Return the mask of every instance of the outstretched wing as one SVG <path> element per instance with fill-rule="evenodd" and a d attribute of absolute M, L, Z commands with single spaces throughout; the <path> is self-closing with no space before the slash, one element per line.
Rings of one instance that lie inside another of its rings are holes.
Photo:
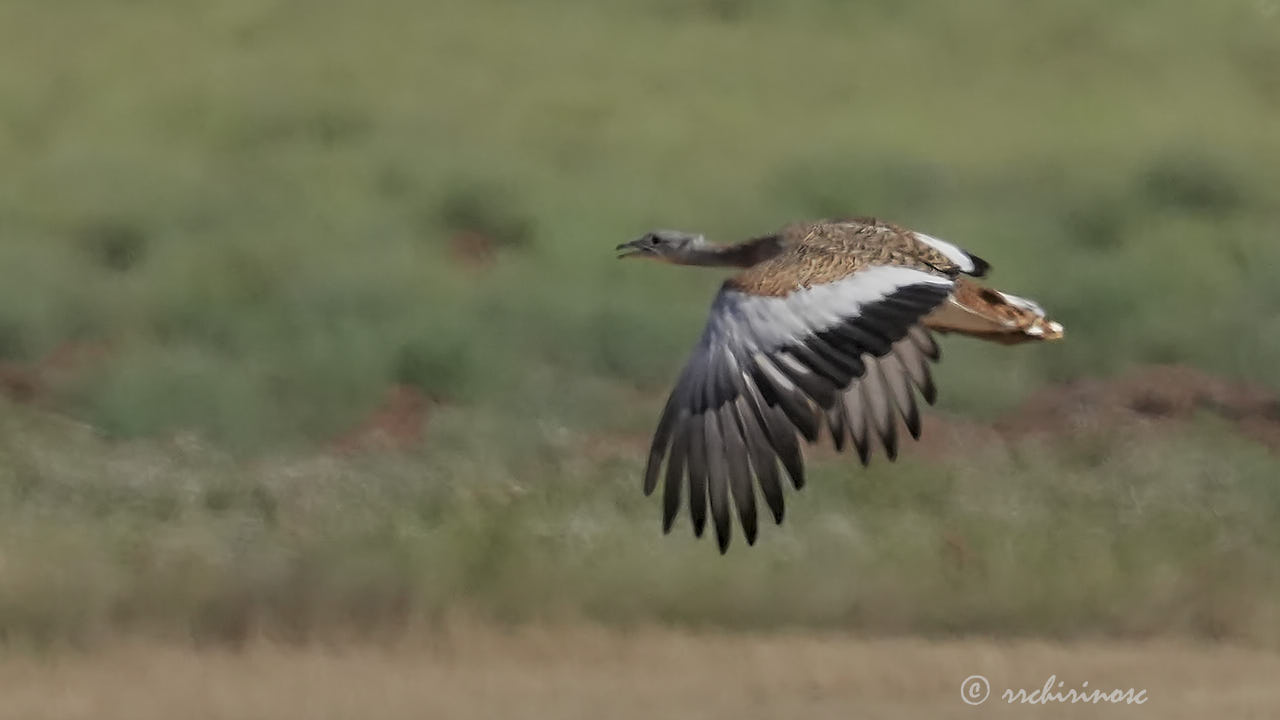
<path fill-rule="evenodd" d="M 735 507 L 748 543 L 753 543 L 757 532 L 755 494 L 757 484 L 776 522 L 782 521 L 784 507 L 780 465 L 798 490 L 805 481 L 798 434 L 813 443 L 826 422 L 839 450 L 851 438 L 865 464 L 875 437 L 892 459 L 896 454 L 897 415 L 901 415 L 911 435 L 919 437 L 919 418 L 912 385 L 931 403 L 935 397 L 927 362 L 938 357 L 937 347 L 918 322 L 951 295 L 953 280 L 921 270 L 896 266 L 872 266 L 833 281 L 778 296 L 755 295 L 726 284 L 716 296 L 706 328 L 664 408 L 653 440 L 644 479 L 644 492 L 650 495 L 664 476 L 664 532 L 669 531 L 681 505 L 681 493 L 687 488 L 694 532 L 701 537 L 710 510 L 721 552 L 726 551 L 731 535 L 731 503 Z"/>

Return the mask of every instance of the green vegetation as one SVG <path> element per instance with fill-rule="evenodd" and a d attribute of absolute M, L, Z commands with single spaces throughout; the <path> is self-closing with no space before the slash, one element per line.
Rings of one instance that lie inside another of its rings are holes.
<path fill-rule="evenodd" d="M 731 240 L 816 214 L 877 214 L 953 240 L 994 261 L 998 286 L 1039 299 L 1068 329 L 1068 343 L 1012 350 L 948 341 L 938 378 L 945 413 L 990 419 L 1048 383 L 1111 374 L 1144 362 L 1177 362 L 1280 389 L 1280 80 L 1280 20 L 1259 3 L 839 2 L 510 0 L 352 3 L 231 0 L 215 3 L 9 0 L 0 11 L 0 363 L 36 365 L 69 342 L 105 346 L 93 362 L 51 384 L 41 402 L 94 430 L 0 403 L 0 635 L 8 639 L 73 638 L 108 628 L 188 629 L 216 638 L 254 627 L 308 634 L 337 619 L 370 626 L 464 608 L 511 618 L 565 611 L 611 620 L 834 625 L 889 631 L 1058 633 L 1187 631 L 1280 643 L 1278 460 L 1206 419 L 1169 437 L 1060 439 L 937 464 L 914 457 L 864 473 L 831 464 L 793 504 L 791 520 L 754 550 L 719 559 L 707 544 L 657 537 L 656 504 L 636 496 L 643 444 L 601 454 L 601 439 L 642 437 L 695 335 L 718 280 L 713 273 L 614 262 L 612 246 L 653 226 L 686 227 Z M 433 400 L 422 451 L 342 461 L 307 458 L 368 416 L 392 383 L 414 384 Z M 967 569 L 953 568 L 939 544 L 949 532 L 965 539 Z"/>
<path fill-rule="evenodd" d="M 627 625 L 660 622 L 728 628 L 845 628 L 867 633 L 992 634 L 1004 636 L 1185 635 L 1280 647 L 1280 495 L 1274 486 L 1280 459 L 1206 420 L 1168 437 L 1139 432 L 1023 441 L 974 453 L 961 465 L 909 459 L 860 471 L 832 461 L 818 462 L 811 485 L 791 498 L 786 523 L 768 527 L 754 549 L 741 543 L 722 558 L 710 541 L 695 542 L 683 517 L 670 537 L 660 536 L 656 508 L 636 491 L 641 453 L 630 447 L 604 448 L 587 433 L 504 419 L 508 432 L 522 431 L 518 466 L 473 438 L 488 421 L 463 410 L 443 412 L 432 426 L 433 448 L 418 455 L 239 462 L 191 438 L 111 446 L 88 430 L 19 413 L 0 428 L 0 548 L 0 627 L 11 644 L 85 643 L 121 631 L 233 644 L 258 635 L 300 641 L 393 633 L 440 624 L 459 613 L 511 622 L 584 618 Z"/>

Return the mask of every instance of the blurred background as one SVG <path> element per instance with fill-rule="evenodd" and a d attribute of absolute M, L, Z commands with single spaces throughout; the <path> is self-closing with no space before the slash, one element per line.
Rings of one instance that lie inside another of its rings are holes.
<path fill-rule="evenodd" d="M 1277 2 L 868 2 L 728 0 L 223 1 L 7 0 L 0 4 L 0 650 L 0 675 L 51 678 L 37 658 L 72 653 L 61 687 L 100 713 L 119 684 L 69 681 L 124 645 L 147 673 L 201 662 L 200 648 L 303 655 L 317 644 L 380 645 L 420 637 L 434 659 L 460 646 L 493 648 L 488 658 L 526 658 L 531 669 L 569 652 L 624 663 L 708 652 L 786 664 L 771 638 L 848 638 L 853 657 L 879 642 L 997 643 L 974 656 L 1025 667 L 1009 647 L 1045 642 L 1243 648 L 1271 659 L 1280 638 L 1280 12 Z M 663 538 L 657 501 L 639 494 L 649 433 L 721 280 L 715 271 L 615 262 L 612 247 L 653 227 L 679 227 L 730 242 L 797 219 L 873 214 L 952 241 L 992 261 L 996 287 L 1038 299 L 1069 330 L 1064 343 L 1010 349 L 947 338 L 923 441 L 870 468 L 815 448 L 810 486 L 789 498 L 788 521 L 722 558 L 682 520 Z M 804 697 L 864 687 L 794 668 L 829 667 L 820 645 L 789 666 Z M 952 689 L 974 666 L 958 661 L 904 689 L 938 688 L 937 714 L 963 710 Z M 583 649 L 525 635 L 559 627 Z M 622 636 L 657 648 L 632 658 Z M 34 682 L 27 718 L 48 698 Z"/>

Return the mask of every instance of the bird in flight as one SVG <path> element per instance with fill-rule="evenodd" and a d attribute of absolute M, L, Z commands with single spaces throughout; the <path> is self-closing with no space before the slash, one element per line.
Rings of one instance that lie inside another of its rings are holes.
<path fill-rule="evenodd" d="M 733 267 L 742 270 L 726 280 L 713 301 L 708 322 L 660 416 L 644 474 L 643 489 L 647 496 L 663 481 L 663 531 L 669 533 L 686 491 L 694 534 L 701 538 L 710 513 L 721 554 L 729 547 L 734 507 L 749 545 L 757 536 L 756 486 L 776 523 L 784 519 L 783 472 L 797 491 L 806 481 L 799 437 L 814 444 L 825 426 L 838 452 L 851 444 L 865 466 L 874 446 L 883 448 L 890 461 L 897 457 L 899 422 L 918 440 L 921 424 L 916 392 L 931 405 L 937 396 L 928 364 L 941 356 L 930 331 L 957 333 L 1008 344 L 1059 339 L 1064 331 L 1035 302 L 982 286 L 969 278 L 985 276 L 989 263 L 945 241 L 871 218 L 795 223 L 773 234 L 732 245 L 711 244 L 701 235 L 671 230 L 656 230 L 617 247 L 620 258 L 648 258 L 681 265 Z"/>

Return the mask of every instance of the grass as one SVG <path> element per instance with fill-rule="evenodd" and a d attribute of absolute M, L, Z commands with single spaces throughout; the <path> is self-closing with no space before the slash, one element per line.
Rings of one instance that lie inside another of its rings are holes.
<path fill-rule="evenodd" d="M 14 0 L 0 12 L 0 362 L 35 364 L 69 342 L 105 344 L 101 360 L 53 387 L 47 403 L 72 420 L 1 406 L 0 632 L 13 642 L 73 642 L 119 628 L 232 640 L 260 630 L 303 638 L 341 624 L 375 628 L 468 607 L 497 618 L 585 616 L 599 621 L 752 627 L 787 625 L 926 632 L 1187 634 L 1277 644 L 1275 457 L 1207 421 L 1150 438 L 1077 438 L 977 451 L 948 463 L 915 459 L 863 475 L 825 464 L 785 525 L 754 551 L 717 559 L 704 544 L 656 537 L 655 507 L 636 496 L 641 444 L 719 280 L 712 274 L 614 262 L 612 246 L 653 226 L 686 227 L 731 240 L 816 214 L 879 214 L 953 240 L 994 261 L 997 286 L 1038 299 L 1070 329 L 1068 343 L 1016 351 L 950 342 L 938 378 L 946 413 L 990 419 L 1046 384 L 1172 361 L 1280 389 L 1280 296 L 1272 279 L 1280 257 L 1280 153 L 1277 21 L 1259 3 L 969 3 L 693 2 L 376 2 L 95 2 Z M 333 461 L 315 451 L 364 419 L 391 383 L 417 385 L 434 403 L 425 449 L 415 454 Z M 492 265 L 459 263 L 455 243 L 470 233 L 492 239 Z"/>
<path fill-rule="evenodd" d="M 1205 419 L 1171 435 L 1129 430 L 1060 441 L 1029 438 L 1006 445 L 977 446 L 962 465 L 910 459 L 851 475 L 848 464 L 819 460 L 809 489 L 792 497 L 786 524 L 768 528 L 758 546 L 720 557 L 710 543 L 692 541 L 685 520 L 669 538 L 658 531 L 657 505 L 637 493 L 641 448 L 623 436 L 615 442 L 539 422 L 522 428 L 519 465 L 483 448 L 515 430 L 478 409 L 442 410 L 433 421 L 433 447 L 420 455 L 278 458 L 244 462 L 189 437 L 111 445 L 89 430 L 21 413 L 7 419 L 0 451 L 4 558 L 0 626 L 9 644 L 38 647 L 77 645 L 124 633 L 235 644 L 263 635 L 293 642 L 338 636 L 395 634 L 463 612 L 505 623 L 576 618 L 623 626 L 657 623 L 745 630 L 784 627 L 837 628 L 871 634 L 1044 636 L 1193 637 L 1272 647 L 1280 645 L 1280 580 L 1274 559 L 1280 548 L 1280 502 L 1272 484 L 1280 462 L 1266 450 Z"/>
<path fill-rule="evenodd" d="M 141 643 L 110 647 L 99 655 L 70 654 L 51 658 L 0 656 L 0 679 L 9 689 L 0 717 L 49 719 L 102 718 L 273 718 L 419 717 L 634 718 L 793 717 L 846 718 L 854 708 L 861 716 L 875 718 L 1076 717 L 1192 718 L 1218 713 L 1231 717 L 1264 717 L 1280 708 L 1273 680 L 1280 664 L 1273 654 L 1173 643 L 1119 644 L 1095 641 L 1062 646 L 1026 642 L 881 640 L 799 633 L 761 635 L 683 634 L 650 627 L 622 632 L 559 624 L 500 633 L 463 624 L 420 640 L 401 641 L 387 647 L 297 648 L 255 642 L 238 652 L 187 649 Z M 1038 690 L 1053 675 L 1068 687 L 1146 690 L 1147 703 L 1136 705 L 1011 705 L 1000 699 L 1005 689 Z M 961 702 L 960 683 L 974 673 L 989 677 L 992 694 L 978 710 Z"/>

